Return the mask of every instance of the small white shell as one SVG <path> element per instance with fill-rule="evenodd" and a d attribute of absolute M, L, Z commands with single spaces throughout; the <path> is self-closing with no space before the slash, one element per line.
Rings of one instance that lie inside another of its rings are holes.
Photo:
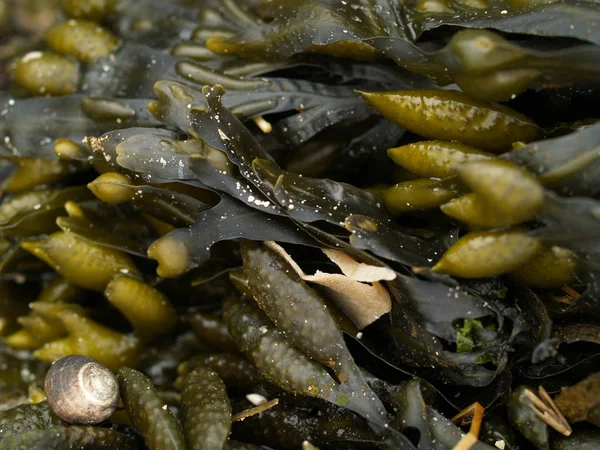
<path fill-rule="evenodd" d="M 116 410 L 119 397 L 119 392 L 117 379 L 109 369 L 90 358 L 80 355 L 73 355 L 62 358 L 54 363 L 47 372 L 44 386 L 47 399 L 52 411 L 65 422 L 72 424 L 84 424 L 89 425 L 101 423 L 109 417 Z"/>

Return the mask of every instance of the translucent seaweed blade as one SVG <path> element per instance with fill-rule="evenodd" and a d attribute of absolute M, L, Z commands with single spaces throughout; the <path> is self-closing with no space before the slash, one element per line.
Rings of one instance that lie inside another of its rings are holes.
<path fill-rule="evenodd" d="M 537 141 L 516 149 L 502 156 L 508 160 L 521 165 L 540 175 L 540 181 L 547 187 L 560 193 L 571 195 L 596 195 L 600 190 L 600 124 L 594 124 L 580 129 L 572 133 L 556 138 Z"/>
<path fill-rule="evenodd" d="M 102 160 L 116 167 L 117 151 L 118 145 L 133 136 L 150 135 L 157 137 L 159 136 L 164 139 L 177 139 L 179 134 L 175 132 L 159 128 L 132 127 L 119 130 L 115 130 L 104 133 L 98 137 L 88 138 L 86 142 L 91 154 L 90 156 L 95 160 Z"/>
<path fill-rule="evenodd" d="M 64 206 L 67 201 L 85 201 L 90 200 L 94 197 L 89 190 L 83 186 L 75 186 L 70 188 L 41 190 L 24 193 L 5 202 L 0 209 L 0 230 L 8 235 L 25 236 L 51 232 L 56 229 L 56 219 L 64 213 Z"/>
<path fill-rule="evenodd" d="M 508 8 L 499 4 L 495 7 L 486 9 L 485 17 L 472 10 L 455 11 L 450 13 L 435 14 L 435 18 L 420 14 L 408 13 L 415 21 L 418 34 L 424 31 L 431 30 L 441 26 L 453 26 L 475 28 L 492 28 L 503 32 L 525 34 L 534 36 L 539 35 L 554 37 L 568 37 L 600 44 L 600 33 L 597 28 L 600 23 L 600 12 L 595 4 L 589 2 L 576 0 L 569 0 L 550 4 L 542 3 L 532 8 Z"/>
<path fill-rule="evenodd" d="M 78 216 L 59 217 L 56 222 L 62 230 L 78 236 L 85 240 L 90 242 L 124 251 L 131 254 L 146 257 L 147 248 L 158 236 L 148 220 L 137 212 L 122 206 L 108 205 L 98 201 L 92 201 L 79 204 L 84 215 Z"/>
<path fill-rule="evenodd" d="M 93 96 L 109 96 L 119 98 L 153 98 L 153 84 L 158 80 L 184 81 L 173 70 L 175 64 L 182 59 L 145 45 L 126 42 L 117 52 L 109 58 L 101 59 L 86 68 L 81 84 L 81 93 Z"/>
<path fill-rule="evenodd" d="M 309 234 L 287 219 L 274 216 L 266 216 L 262 212 L 247 206 L 223 194 L 220 203 L 216 206 L 201 213 L 197 219 L 195 224 L 188 228 L 176 229 L 155 242 L 150 249 L 150 256 L 159 261 L 159 271 L 161 265 L 170 265 L 173 258 L 178 260 L 177 266 L 181 268 L 180 274 L 200 265 L 210 257 L 210 249 L 217 242 L 239 239 L 263 241 L 272 239 L 277 241 L 311 246 L 316 244 Z M 183 252 L 175 256 L 170 249 L 174 245 Z"/>
<path fill-rule="evenodd" d="M 87 136 L 96 136 L 111 130 L 136 126 L 149 127 L 161 125 L 147 111 L 147 100 L 137 99 L 124 99 L 117 101 L 132 114 L 127 118 L 123 119 L 116 117 L 103 120 L 89 116 L 83 109 L 83 101 L 89 97 L 79 95 L 74 95 L 57 98 L 33 98 L 14 100 L 8 100 L 6 105 L 0 106 L 0 110 L 6 111 L 3 117 L 5 134 L 1 138 L 5 148 L 11 155 L 55 159 L 54 147 L 55 139 L 67 138 L 79 144 Z"/>
<path fill-rule="evenodd" d="M 266 197 L 271 198 L 269 190 L 264 184 L 254 173 L 251 168 L 252 161 L 257 158 L 273 161 L 272 157 L 264 150 L 244 125 L 221 103 L 221 99 L 225 92 L 223 88 L 217 85 L 211 88 L 207 86 L 203 90 L 208 109 L 204 110 L 196 109 L 191 112 L 192 126 L 207 144 L 226 153 L 230 161 L 237 166 L 242 176 L 258 188 Z"/>
<path fill-rule="evenodd" d="M 570 198 L 562 198 L 551 192 L 547 192 L 545 205 L 538 219 L 546 226 L 531 231 L 530 235 L 540 238 L 549 243 L 574 250 L 594 271 L 600 271 L 600 201 L 589 198 L 578 197 Z"/>
<path fill-rule="evenodd" d="M 504 321 L 504 317 L 499 309 L 490 301 L 486 300 L 462 290 L 440 284 L 404 276 L 400 276 L 398 280 L 407 299 L 421 316 L 428 331 L 447 341 L 454 341 L 456 337 L 456 324 L 459 319 L 471 319 L 492 318 L 497 324 L 498 329 L 502 328 Z M 452 300 L 453 308 L 444 307 Z M 499 333 L 498 339 L 502 338 Z"/>
<path fill-rule="evenodd" d="M 190 171 L 188 167 L 189 154 L 176 152 L 173 145 L 173 141 L 166 138 L 160 134 L 155 135 L 151 134 L 137 135 L 129 138 L 120 143 L 116 148 L 117 162 L 120 166 L 132 171 L 142 173 L 146 176 L 149 181 L 155 178 L 167 180 L 187 180 L 196 178 L 193 172 Z"/>
<path fill-rule="evenodd" d="M 367 37 L 380 36 L 392 36 L 406 39 L 410 30 L 404 26 L 399 4 L 386 0 L 376 0 L 367 5 L 357 0 L 351 0 L 344 3 L 333 0 L 314 0 L 308 2 L 294 3 L 295 8 L 282 8 L 274 14 L 274 20 L 267 24 L 249 28 L 223 44 L 231 48 L 235 52 L 251 58 L 276 59 L 285 58 L 305 50 L 313 45 L 325 45 L 348 40 L 359 40 Z"/>
<path fill-rule="evenodd" d="M 155 0 L 144 0 L 142 1 L 132 1 L 120 2 L 117 12 L 109 17 L 108 21 L 121 37 L 130 41 L 139 42 L 160 49 L 165 49 L 184 39 L 190 39 L 198 24 L 195 20 L 190 20 L 199 14 L 199 8 L 191 8 L 169 2 L 167 3 Z M 141 27 L 135 24 L 143 23 L 148 26 Z"/>
<path fill-rule="evenodd" d="M 334 86 L 302 80 L 278 79 L 279 78 L 265 79 L 249 78 L 235 82 L 221 79 L 213 74 L 207 74 L 204 78 L 195 81 L 202 84 L 218 84 L 227 89 L 227 93 L 221 93 L 223 105 L 243 121 L 264 114 L 271 114 L 295 111 L 294 115 L 273 125 L 286 140 L 298 144 L 304 142 L 326 128 L 340 122 L 361 120 L 374 114 L 368 104 L 355 93 L 352 87 L 344 86 Z M 179 95 L 179 105 L 187 107 L 204 104 L 199 102 L 196 91 L 188 89 L 186 95 Z M 158 82 L 157 88 L 163 99 L 161 104 L 177 102 L 177 98 L 167 91 L 166 82 Z M 191 115 L 196 117 L 196 133 L 203 134 L 198 128 L 203 114 L 192 110 Z M 168 107 L 163 107 L 168 113 L 168 117 L 176 117 L 176 111 L 168 112 Z M 178 126 L 182 127 L 184 119 L 177 119 Z M 215 97 L 216 91 L 206 91 Z M 175 85 L 171 84 L 170 89 L 172 93 Z M 216 110 L 211 104 L 210 109 Z M 184 92 L 180 86 L 178 90 Z M 242 83 L 248 84 L 246 88 Z"/>
<path fill-rule="evenodd" d="M 205 159 L 198 158 L 194 158 L 189 160 L 189 166 L 191 170 L 202 183 L 222 193 L 225 193 L 250 207 L 268 214 L 279 215 L 286 215 L 277 204 L 266 199 L 261 191 L 254 185 L 249 182 L 238 174 L 233 175 L 223 170 L 219 170 L 212 165 Z"/>
<path fill-rule="evenodd" d="M 127 137 L 121 140 L 114 152 L 118 155 L 116 160 L 120 167 L 130 170 L 141 176 L 148 182 L 161 182 L 165 180 L 186 182 L 197 180 L 205 186 L 219 192 L 226 193 L 230 195 L 251 207 L 270 214 L 282 214 L 276 204 L 265 200 L 261 192 L 239 175 L 223 152 L 212 148 L 199 139 L 177 140 L 175 133 L 168 134 L 161 130 L 154 133 L 150 130 L 143 134 Z M 103 142 L 102 146 L 106 148 L 107 144 Z"/>
<path fill-rule="evenodd" d="M 279 169 L 274 163 L 258 159 L 253 161 L 252 168 L 261 181 L 271 189 L 276 200 L 287 212 L 290 217 L 303 222 L 325 221 L 339 226 L 343 224 L 345 219 L 353 214 L 364 214 L 385 221 L 389 220 L 389 215 L 382 201 L 373 195 L 361 189 L 351 185 L 337 182 L 332 180 L 306 177 Z"/>
<path fill-rule="evenodd" d="M 442 255 L 445 249 L 441 242 L 429 242 L 415 236 L 409 235 L 398 229 L 391 223 L 379 221 L 363 215 L 355 214 L 347 217 L 345 221 L 345 228 L 351 232 L 350 243 L 357 248 L 368 250 L 380 257 L 415 267 L 430 266 Z"/>

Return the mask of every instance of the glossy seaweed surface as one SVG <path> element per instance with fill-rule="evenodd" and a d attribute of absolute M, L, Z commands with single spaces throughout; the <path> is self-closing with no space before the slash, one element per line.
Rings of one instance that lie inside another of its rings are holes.
<path fill-rule="evenodd" d="M 0 449 L 403 449 L 600 449 L 600 109 L 600 3 L 588 0 L 0 0 Z M 95 426 L 62 423 L 44 397 L 44 377 L 50 364 L 67 355 L 88 355 L 115 373 L 119 382 L 120 406 L 108 420 Z M 477 440 L 464 440 L 470 423 L 451 419 L 476 401 L 485 409 Z M 573 431 L 543 415 L 531 396 L 543 386 Z"/>

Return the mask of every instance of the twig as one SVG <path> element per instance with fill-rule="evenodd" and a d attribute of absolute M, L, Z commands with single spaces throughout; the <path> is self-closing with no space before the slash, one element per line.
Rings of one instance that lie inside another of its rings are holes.
<path fill-rule="evenodd" d="M 453 448 L 452 450 L 469 450 L 478 442 L 478 438 L 469 432 L 461 438 Z"/>
<path fill-rule="evenodd" d="M 562 285 L 564 286 L 561 286 L 561 290 L 564 292 L 575 301 L 576 300 L 580 297 L 580 294 L 574 289 L 570 286 L 566 285 Z"/>
<path fill-rule="evenodd" d="M 563 296 L 549 295 L 551 299 L 559 303 L 572 304 L 581 296 L 576 290 L 571 287 L 567 285 L 562 285 L 561 290 L 568 295 Z"/>
<path fill-rule="evenodd" d="M 195 287 L 212 281 L 220 277 L 240 268 L 241 267 L 234 267 L 232 268 L 228 268 L 220 271 L 215 274 L 213 274 L 206 278 L 199 277 L 195 279 L 191 282 L 191 286 Z"/>
<path fill-rule="evenodd" d="M 485 408 L 477 402 L 476 402 L 461 411 L 450 420 L 457 425 L 465 418 L 472 417 L 471 425 L 468 433 L 459 440 L 452 450 L 468 450 L 477 443 Z"/>
<path fill-rule="evenodd" d="M 562 285 L 561 290 L 568 295 L 561 296 L 550 293 L 544 295 L 544 297 L 556 302 L 570 305 L 574 303 L 581 295 L 576 290 L 571 287 L 567 285 Z"/>
<path fill-rule="evenodd" d="M 557 296 L 550 294 L 549 293 L 546 297 L 553 301 L 560 303 L 564 303 L 565 304 L 570 305 L 574 303 L 574 299 L 571 297 L 567 295 L 568 296 Z"/>
<path fill-rule="evenodd" d="M 278 398 L 276 398 L 253 408 L 248 409 L 241 412 L 232 416 L 232 422 L 240 421 L 269 409 L 277 405 L 279 401 Z"/>
<path fill-rule="evenodd" d="M 572 432 L 572 428 L 564 416 L 560 411 L 545 389 L 541 385 L 538 389 L 539 397 L 529 390 L 527 388 L 524 392 L 526 396 L 530 399 L 532 403 L 530 407 L 536 415 L 539 418 L 551 427 L 565 436 L 569 436 Z"/>

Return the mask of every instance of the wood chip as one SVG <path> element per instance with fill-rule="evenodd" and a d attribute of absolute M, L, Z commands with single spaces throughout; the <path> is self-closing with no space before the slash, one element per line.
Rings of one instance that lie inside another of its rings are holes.
<path fill-rule="evenodd" d="M 467 433 L 467 434 L 463 436 L 459 442 L 454 446 L 452 450 L 468 450 L 472 448 L 478 441 L 478 438 L 471 434 L 472 433 Z"/>
<path fill-rule="evenodd" d="M 451 419 L 452 422 L 458 425 L 465 418 L 472 417 L 471 425 L 469 432 L 456 443 L 452 450 L 469 450 L 477 443 L 483 417 L 485 410 L 483 406 L 477 402 L 475 402 L 460 412 Z"/>
<path fill-rule="evenodd" d="M 572 429 L 570 425 L 547 392 L 542 386 L 539 386 L 538 391 L 539 397 L 534 394 L 531 390 L 527 389 L 524 391 L 525 395 L 533 402 L 530 406 L 538 418 L 539 418 L 555 430 L 566 436 L 570 436 Z"/>

